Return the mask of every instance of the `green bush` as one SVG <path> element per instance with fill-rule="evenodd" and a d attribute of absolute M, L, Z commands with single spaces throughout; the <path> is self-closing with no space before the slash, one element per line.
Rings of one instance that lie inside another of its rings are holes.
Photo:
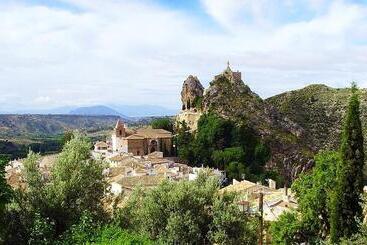
<path fill-rule="evenodd" d="M 153 129 L 163 129 L 168 131 L 173 132 L 173 128 L 174 128 L 172 121 L 170 118 L 159 118 L 151 121 L 151 123 L 150 123 Z"/>
<path fill-rule="evenodd" d="M 218 196 L 218 179 L 213 177 L 208 177 L 207 173 L 203 173 L 194 181 L 186 181 L 174 182 L 164 181 L 157 188 L 145 191 L 137 190 L 124 208 L 120 212 L 117 219 L 120 225 L 125 225 L 124 229 L 131 229 L 140 234 L 147 234 L 150 239 L 159 241 L 165 244 L 201 244 L 211 242 L 234 244 L 239 241 L 242 244 L 253 244 L 256 240 L 256 229 L 251 229 L 252 218 L 239 211 L 239 207 L 235 203 L 235 196 L 226 194 L 222 196 Z"/>
<path fill-rule="evenodd" d="M 76 134 L 71 140 L 66 143 L 53 166 L 50 175 L 46 178 L 40 171 L 38 166 L 40 155 L 30 152 L 24 162 L 24 168 L 22 173 L 27 185 L 25 190 L 15 192 L 13 203 L 7 207 L 4 218 L 11 224 L 6 228 L 5 235 L 13 244 L 36 243 L 45 243 L 58 237 L 74 225 L 78 223 L 85 212 L 89 212 L 95 218 L 102 221 L 106 216 L 103 211 L 101 201 L 106 189 L 106 183 L 102 175 L 103 163 L 90 159 L 90 149 L 91 145 L 88 139 L 84 135 Z M 20 234 L 14 235 L 20 230 Z"/>
<path fill-rule="evenodd" d="M 177 131 L 176 141 L 178 149 L 178 156 L 189 164 L 196 166 L 204 165 L 210 167 L 215 167 L 227 171 L 229 178 L 241 178 L 242 174 L 246 173 L 246 178 L 255 181 L 264 179 L 266 172 L 264 168 L 265 163 L 270 159 L 270 151 L 268 146 L 256 134 L 251 128 L 245 125 L 238 125 L 231 121 L 220 117 L 213 113 L 209 113 L 201 116 L 198 122 L 198 127 L 195 135 L 191 134 L 188 130 L 186 123 L 182 124 Z"/>

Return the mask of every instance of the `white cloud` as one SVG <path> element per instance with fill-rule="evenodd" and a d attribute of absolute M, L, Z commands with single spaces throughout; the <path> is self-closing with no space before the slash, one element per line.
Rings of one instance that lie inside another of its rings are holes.
<path fill-rule="evenodd" d="M 188 74 L 196 74 L 206 85 L 213 76 L 224 68 L 226 60 L 230 60 L 234 67 L 244 72 L 246 80 L 257 93 L 267 96 L 289 89 L 296 88 L 312 82 L 327 82 L 331 85 L 347 85 L 351 79 L 359 81 L 362 86 L 367 77 L 365 67 L 367 54 L 366 7 L 341 1 L 326 1 L 304 0 L 303 4 L 310 9 L 316 9 L 314 14 L 299 20 L 285 20 L 283 15 L 299 9 L 298 1 L 281 0 L 277 1 L 263 0 L 256 1 L 216 0 L 202 0 L 203 8 L 222 28 L 214 28 L 198 17 L 186 12 L 162 7 L 149 0 L 140 1 L 88 0 L 63 0 L 76 8 L 72 9 L 20 4 L 0 4 L 0 98 L 7 98 L 8 105 L 53 106 L 105 103 L 154 104 L 179 108 L 179 92 L 182 82 Z M 280 4 L 288 9 L 285 13 L 279 8 Z"/>

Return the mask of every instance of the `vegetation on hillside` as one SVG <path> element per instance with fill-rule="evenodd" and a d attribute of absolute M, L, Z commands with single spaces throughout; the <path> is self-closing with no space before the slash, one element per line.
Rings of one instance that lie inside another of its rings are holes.
<path fill-rule="evenodd" d="M 257 180 L 264 180 L 270 177 L 275 178 L 280 182 L 282 182 L 275 173 L 266 171 L 265 164 L 270 159 L 270 152 L 269 148 L 263 140 L 254 132 L 252 128 L 244 124 L 239 125 L 230 120 L 224 119 L 213 113 L 208 113 L 201 116 L 198 123 L 198 128 L 195 135 L 191 134 L 185 121 L 178 126 L 176 139 L 178 154 L 179 157 L 188 163 L 194 166 L 199 166 L 203 165 L 209 167 L 218 168 L 226 171 L 229 178 Z"/>
<path fill-rule="evenodd" d="M 174 131 L 174 125 L 171 119 L 167 117 L 163 118 L 157 118 L 152 120 L 150 124 L 151 125 L 153 129 L 163 129 L 172 132 Z"/>
<path fill-rule="evenodd" d="M 294 191 L 299 204 L 298 212 L 283 214 L 280 219 L 272 224 L 271 229 L 274 244 L 282 244 L 315 243 L 323 241 L 329 241 L 333 244 L 341 242 L 347 244 L 363 244 L 366 238 L 365 227 L 361 226 L 362 214 L 363 174 L 364 160 L 363 137 L 360 118 L 358 92 L 355 86 L 352 86 L 353 93 L 349 101 L 348 111 L 345 120 L 340 150 L 337 152 L 322 152 L 315 157 L 316 164 L 310 173 L 303 174 L 292 184 L 292 191 Z"/>
<path fill-rule="evenodd" d="M 341 142 L 340 137 L 342 131 L 343 119 L 346 115 L 348 107 L 348 100 L 352 93 L 352 89 L 348 88 L 332 88 L 322 84 L 313 84 L 301 89 L 287 92 L 271 97 L 265 100 L 269 104 L 275 107 L 283 116 L 288 118 L 302 127 L 305 132 L 302 136 L 302 140 L 315 150 L 338 150 Z M 361 107 L 361 120 L 366 122 L 367 116 L 366 111 L 367 105 L 366 101 L 367 89 L 359 89 L 358 94 L 359 92 Z M 363 136 L 367 137 L 367 130 Z"/>

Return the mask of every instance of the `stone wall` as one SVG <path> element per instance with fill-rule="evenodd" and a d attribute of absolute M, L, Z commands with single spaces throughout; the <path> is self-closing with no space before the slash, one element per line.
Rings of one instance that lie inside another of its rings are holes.
<path fill-rule="evenodd" d="M 176 120 L 177 122 L 181 122 L 185 121 L 190 128 L 191 131 L 196 131 L 197 129 L 198 120 L 199 120 L 202 113 L 198 111 L 188 110 L 184 110 L 186 111 L 182 111 L 177 115 Z"/>
<path fill-rule="evenodd" d="M 142 156 L 148 154 L 147 150 L 146 152 L 147 147 L 146 144 L 146 140 L 144 139 L 128 139 L 130 140 L 125 140 L 128 147 L 128 152 L 134 154 L 132 155 L 137 155 Z"/>

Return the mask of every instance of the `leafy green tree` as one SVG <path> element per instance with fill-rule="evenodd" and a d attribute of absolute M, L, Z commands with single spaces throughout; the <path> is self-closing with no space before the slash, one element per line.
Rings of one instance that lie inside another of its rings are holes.
<path fill-rule="evenodd" d="M 360 118 L 360 105 L 357 88 L 354 83 L 352 86 L 352 95 L 349 101 L 348 109 L 345 121 L 341 143 L 341 149 L 342 161 L 337 172 L 337 184 L 333 195 L 332 202 L 331 217 L 330 221 L 331 225 L 331 231 L 330 236 L 332 242 L 338 242 L 343 237 L 349 237 L 358 231 L 358 220 L 362 220 L 361 196 L 363 192 L 363 176 L 364 158 L 363 139 L 362 128 Z"/>
<path fill-rule="evenodd" d="M 63 146 L 68 142 L 74 137 L 74 132 L 70 130 L 68 130 L 64 132 L 61 139 L 61 145 Z"/>
<path fill-rule="evenodd" d="M 314 241 L 321 240 L 325 240 L 329 234 L 330 230 L 329 217 L 330 219 L 330 194 L 336 186 L 336 176 L 337 168 L 341 161 L 341 157 L 340 152 L 321 152 L 315 156 L 315 165 L 311 172 L 301 174 L 297 180 L 292 184 L 292 192 L 295 193 L 298 203 L 298 213 L 288 213 L 281 215 L 279 220 L 271 225 L 271 233 L 274 244 L 290 244 Z"/>
<path fill-rule="evenodd" d="M 157 188 L 149 190 L 143 192 L 139 189 L 120 212 L 119 219 L 123 221 L 119 223 L 141 234 L 147 234 L 151 239 L 160 241 L 165 244 L 191 244 L 195 243 L 200 244 L 209 242 L 209 240 L 218 241 L 246 241 L 251 238 L 256 240 L 256 236 L 249 228 L 248 223 L 251 218 L 242 215 L 230 218 L 228 216 L 239 214 L 239 209 L 237 205 L 232 205 L 234 198 L 226 198 L 227 193 L 222 197 L 218 196 L 218 179 L 213 177 L 208 177 L 208 173 L 203 173 L 194 181 L 185 181 L 175 182 L 163 181 Z M 223 213 L 226 217 L 220 217 Z M 220 209 L 225 206 L 225 210 Z M 225 234 L 220 237 L 219 234 Z"/>
<path fill-rule="evenodd" d="M 367 244 L 367 229 L 366 225 L 361 225 L 361 227 L 358 233 L 355 234 L 348 238 L 343 238 L 340 243 L 342 245 L 352 245 L 350 244 L 357 245 L 363 245 Z"/>
<path fill-rule="evenodd" d="M 272 239 L 272 244 L 282 244 L 287 245 L 296 244 L 300 244 L 305 240 L 301 238 L 300 233 L 302 231 L 303 227 L 297 216 L 297 213 L 293 212 L 287 212 L 283 214 L 282 214 L 277 221 L 273 222 L 270 227 L 270 231 Z"/>
<path fill-rule="evenodd" d="M 56 226 L 56 231 L 59 235 L 70 226 L 79 220 L 84 211 L 88 211 L 95 215 L 101 215 L 103 209 L 101 201 L 107 186 L 102 174 L 104 166 L 101 162 L 91 159 L 90 154 L 91 143 L 87 137 L 77 132 L 71 140 L 67 142 L 54 165 L 51 172 L 51 180 L 47 187 L 47 194 L 48 206 L 45 215 L 54 218 Z"/>
<path fill-rule="evenodd" d="M 230 162 L 226 167 L 227 177 L 230 179 L 238 179 L 236 180 L 248 179 L 250 175 L 248 169 L 246 169 L 244 164 L 240 162 Z"/>
<path fill-rule="evenodd" d="M 229 178 L 239 178 L 245 173 L 247 179 L 254 181 L 263 180 L 269 175 L 264 167 L 270 156 L 270 149 L 257 135 L 255 131 L 243 123 L 238 125 L 231 121 L 223 118 L 213 113 L 202 114 L 198 122 L 198 127 L 195 135 L 190 134 L 190 132 L 181 130 L 188 126 L 184 122 L 177 134 L 178 156 L 189 164 L 196 166 L 204 165 L 210 167 L 216 167 L 227 171 Z M 271 178 L 279 179 L 273 171 L 271 174 Z"/>
<path fill-rule="evenodd" d="M 163 129 L 168 131 L 173 132 L 174 127 L 171 119 L 169 118 L 159 118 L 151 121 L 151 124 L 152 128 L 157 129 Z"/>
<path fill-rule="evenodd" d="M 80 217 L 80 218 L 79 222 L 74 224 L 62 235 L 61 242 L 63 244 L 71 244 L 69 245 L 78 244 L 84 244 L 87 242 L 92 242 L 98 232 L 99 224 L 99 222 L 95 220 L 92 214 L 88 211 L 84 211 Z"/>
<path fill-rule="evenodd" d="M 192 144 L 193 144 L 194 138 L 191 132 L 189 127 L 185 121 L 181 122 L 180 122 L 176 130 L 176 135 L 174 140 L 176 145 L 177 153 L 180 158 L 185 160 L 190 163 L 193 163 L 195 158 L 194 155 Z"/>
<path fill-rule="evenodd" d="M 338 152 L 334 152 L 322 152 L 315 156 L 315 165 L 311 173 L 302 174 L 292 185 L 292 189 L 298 201 L 299 209 L 302 214 L 302 221 L 307 228 L 309 236 L 317 237 L 324 240 L 329 234 L 330 230 L 330 222 L 329 224 L 331 210 L 330 209 L 331 196 L 330 194 L 334 189 L 336 184 L 337 168 L 340 164 L 341 160 L 341 156 Z"/>
<path fill-rule="evenodd" d="M 211 225 L 209 236 L 210 240 L 213 244 L 256 244 L 257 238 L 258 224 L 249 218 L 245 213 L 241 211 L 236 203 L 236 195 L 226 194 L 215 199 L 213 205 L 213 221 Z"/>
<path fill-rule="evenodd" d="M 24 162 L 24 169 L 22 172 L 26 185 L 25 191 L 17 191 L 14 196 L 14 202 L 8 209 L 5 216 L 9 224 L 6 233 L 6 237 L 10 244 L 22 244 L 26 243 L 35 244 L 45 244 L 56 239 L 72 226 L 84 220 L 82 218 L 86 211 L 96 220 L 103 221 L 106 216 L 103 211 L 102 206 L 102 198 L 105 192 L 106 184 L 102 174 L 103 164 L 90 158 L 90 141 L 83 135 L 76 133 L 71 140 L 66 143 L 63 150 L 59 155 L 51 170 L 50 174 L 41 173 L 39 167 L 40 155 L 30 152 Z"/>
<path fill-rule="evenodd" d="M 51 221 L 47 218 L 42 217 L 39 213 L 35 213 L 32 226 L 31 225 L 30 237 L 28 241 L 28 244 L 40 245 L 44 245 L 53 244 L 54 226 L 53 222 Z"/>
<path fill-rule="evenodd" d="M 231 162 L 244 162 L 245 154 L 242 148 L 240 147 L 229 147 L 231 148 L 226 148 L 222 150 L 217 150 L 212 153 L 212 158 L 215 165 L 215 167 L 223 169 L 227 165 Z"/>

